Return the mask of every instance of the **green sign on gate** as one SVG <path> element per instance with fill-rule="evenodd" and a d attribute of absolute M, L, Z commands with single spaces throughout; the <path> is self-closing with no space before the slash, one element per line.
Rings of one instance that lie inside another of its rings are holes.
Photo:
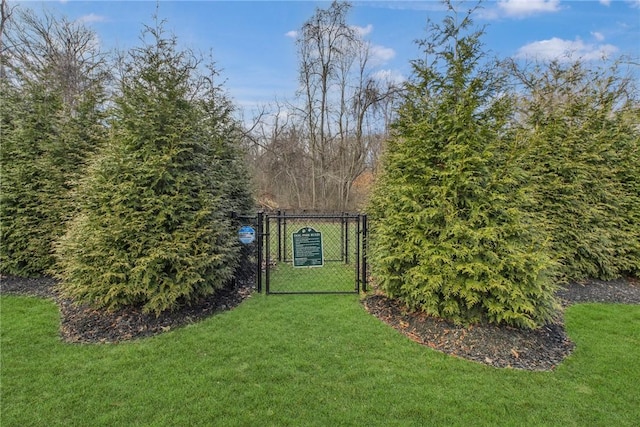
<path fill-rule="evenodd" d="M 293 244 L 293 267 L 322 267 L 324 264 L 322 238 L 322 233 L 310 227 L 305 227 L 292 234 Z"/>

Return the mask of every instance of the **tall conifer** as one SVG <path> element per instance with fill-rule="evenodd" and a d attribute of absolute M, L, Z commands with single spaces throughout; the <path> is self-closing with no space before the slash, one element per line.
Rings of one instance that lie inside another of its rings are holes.
<path fill-rule="evenodd" d="M 224 131 L 233 128 L 229 114 L 214 114 L 213 106 L 230 106 L 223 96 L 212 96 L 212 80 L 201 78 L 198 72 L 198 62 L 189 51 L 178 51 L 175 38 L 165 38 L 162 26 L 146 29 L 144 45 L 129 52 L 110 124 L 110 138 L 106 150 L 92 167 L 80 191 L 83 208 L 59 246 L 64 291 L 69 296 L 101 308 L 116 309 L 128 306 L 141 306 L 146 311 L 158 313 L 214 292 L 230 279 L 237 263 L 239 248 L 229 216 L 230 211 L 249 204 L 247 192 L 232 194 L 229 183 L 239 179 L 238 170 L 232 171 L 226 166 L 237 161 L 230 138 Z"/>
<path fill-rule="evenodd" d="M 370 202 L 372 263 L 373 274 L 385 293 L 404 302 L 411 308 L 462 323 L 486 319 L 491 322 L 534 328 L 549 320 L 555 313 L 554 287 L 549 274 L 552 265 L 544 250 L 544 239 L 530 225 L 531 219 L 518 208 L 527 195 L 522 185 L 524 175 L 518 164 L 519 150 L 507 126 L 512 107 L 495 69 L 488 64 L 480 40 L 483 31 L 470 31 L 472 11 L 460 19 L 454 7 L 448 2 L 450 14 L 441 25 L 434 25 L 427 39 L 421 43 L 426 59 L 413 61 L 414 78 L 407 86 L 406 98 L 400 110 L 394 136 L 389 143 L 383 162 L 383 168 Z"/>
<path fill-rule="evenodd" d="M 53 243 L 64 233 L 66 223 L 73 215 L 76 208 L 73 200 L 72 193 L 91 156 L 104 141 L 104 129 L 100 123 L 103 117 L 98 108 L 99 102 L 95 93 L 86 92 L 77 98 L 78 105 L 71 111 L 63 104 L 60 92 L 46 88 L 43 84 L 29 83 L 14 91 L 15 97 L 3 99 L 14 110 L 3 116 L 2 145 L 0 152 L 2 175 L 2 189 L 0 197 L 0 220 L 2 224 L 2 243 L 0 250 L 0 271 L 21 276 L 36 276 L 48 273 L 54 268 L 55 262 Z M 6 93 L 14 89 L 6 88 Z"/>
<path fill-rule="evenodd" d="M 90 158 L 104 142 L 105 136 L 103 106 L 106 74 L 102 56 L 97 47 L 90 43 L 94 36 L 92 32 L 80 24 L 45 14 L 42 18 L 29 10 L 18 14 L 9 24 L 5 49 L 1 56 L 0 105 L 0 167 L 1 171 L 0 212 L 1 233 L 0 256 L 0 272 L 23 276 L 36 276 L 48 273 L 55 267 L 53 244 L 65 231 L 66 222 L 73 216 L 76 208 L 72 193 Z"/>
<path fill-rule="evenodd" d="M 613 279 L 640 271 L 640 185 L 640 130 L 637 125 L 640 112 L 637 101 L 637 92 L 629 80 L 622 77 L 615 68 L 587 69 L 581 61 L 568 64 L 555 61 L 529 73 L 519 72 L 529 90 L 523 100 L 524 122 L 522 128 L 522 139 L 526 140 L 528 155 L 524 163 L 531 174 L 536 196 L 531 208 L 543 219 L 542 225 L 553 238 L 551 249 L 553 256 L 560 261 L 562 274 L 566 280 L 581 280 L 590 278 Z"/>

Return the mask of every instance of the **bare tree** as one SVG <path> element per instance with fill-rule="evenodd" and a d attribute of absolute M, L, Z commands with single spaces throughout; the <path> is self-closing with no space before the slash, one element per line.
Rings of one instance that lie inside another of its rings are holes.
<path fill-rule="evenodd" d="M 265 207 L 304 209 L 339 210 L 355 209 L 356 198 L 352 193 L 353 184 L 362 176 L 373 172 L 391 121 L 399 89 L 393 81 L 382 79 L 375 75 L 371 46 L 354 27 L 347 24 L 348 3 L 333 2 L 327 9 L 317 9 L 314 15 L 302 25 L 297 41 L 299 76 L 299 87 L 294 102 L 275 102 L 259 112 L 246 132 L 245 141 L 253 165 L 260 198 L 265 200 Z"/>
<path fill-rule="evenodd" d="M 391 97 L 395 90 L 392 86 L 386 86 L 371 76 L 370 55 L 370 46 L 346 20 L 350 3 L 334 1 L 327 9 L 317 9 L 315 14 L 302 27 L 297 41 L 299 58 L 300 104 L 297 110 L 303 122 L 311 161 L 311 209 L 346 209 L 349 203 L 351 184 L 366 169 L 372 129 L 368 129 L 378 104 Z"/>
<path fill-rule="evenodd" d="M 340 66 L 351 60 L 348 56 L 353 55 L 352 43 L 356 38 L 355 31 L 346 24 L 346 15 L 350 7 L 348 3 L 333 2 L 327 10 L 317 9 L 315 14 L 303 25 L 297 42 L 300 61 L 300 92 L 303 103 L 301 111 L 305 119 L 308 133 L 310 149 L 313 160 L 311 171 L 313 184 L 311 189 L 312 195 L 311 208 L 318 208 L 318 196 L 326 205 L 327 195 L 327 159 L 332 131 L 330 92 L 334 83 L 340 79 Z"/>
<path fill-rule="evenodd" d="M 4 79 L 6 77 L 5 68 L 5 45 L 4 40 L 7 27 L 11 20 L 13 14 L 15 10 L 16 6 L 10 7 L 6 0 L 1 0 L 0 5 L 0 79 Z"/>
<path fill-rule="evenodd" d="M 5 32 L 6 25 L 8 24 L 15 9 L 15 7 L 10 7 L 6 0 L 1 0 L 0 5 L 0 52 L 4 51 L 3 40 L 3 36 Z"/>
<path fill-rule="evenodd" d="M 57 17 L 47 12 L 40 16 L 29 10 L 18 10 L 17 17 L 10 27 L 4 27 L 5 16 L 9 17 L 14 10 L 9 8 L 3 0 L 2 9 L 4 40 L 2 44 L 3 63 L 13 82 L 19 85 L 27 83 L 39 83 L 62 92 L 65 105 L 73 109 L 81 94 L 98 82 L 104 83 L 107 77 L 105 64 L 106 60 L 105 54 L 101 52 L 95 33 L 80 23 L 70 21 L 64 17 Z"/>

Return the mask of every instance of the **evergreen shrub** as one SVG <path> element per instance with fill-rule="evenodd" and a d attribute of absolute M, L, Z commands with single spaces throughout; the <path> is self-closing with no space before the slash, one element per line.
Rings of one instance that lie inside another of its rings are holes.
<path fill-rule="evenodd" d="M 67 221 L 74 215 L 75 209 L 72 193 L 90 158 L 104 141 L 104 129 L 100 123 L 103 118 L 99 108 L 101 92 L 99 86 L 78 95 L 73 110 L 63 102 L 61 91 L 35 82 L 27 82 L 19 88 L 12 88 L 4 81 L 2 116 L 2 142 L 0 150 L 0 161 L 2 177 L 2 190 L 0 194 L 0 220 L 1 224 L 0 269 L 3 273 L 27 277 L 50 273 L 55 267 L 54 242 L 64 234 Z"/>
<path fill-rule="evenodd" d="M 618 278 L 627 274 L 637 274 L 640 269 L 640 196 L 640 130 L 637 125 L 640 109 L 633 95 L 633 89 L 612 69 L 586 69 L 584 64 L 578 62 L 567 65 L 555 61 L 542 70 L 538 69 L 532 74 L 524 107 L 527 119 L 524 130 L 528 153 L 523 163 L 530 174 L 535 196 L 534 202 L 529 208 L 542 219 L 541 226 L 552 236 L 551 255 L 560 262 L 563 280 L 582 280 L 592 278 L 607 280 Z"/>
<path fill-rule="evenodd" d="M 147 312 L 161 313 L 213 293 L 231 278 L 238 261 L 239 247 L 229 213 L 234 210 L 248 209 L 251 204 L 248 190 L 236 186 L 247 181 L 238 158 L 239 152 L 233 148 L 235 130 L 229 114 L 230 103 L 216 90 L 211 80 L 198 75 L 198 63 L 189 52 L 177 50 L 175 38 L 164 38 L 162 28 L 146 28 L 151 41 L 130 51 L 121 82 L 121 95 L 116 99 L 108 145 L 83 182 L 79 194 L 81 211 L 58 246 L 64 293 L 78 301 L 113 310 L 129 306 L 140 306 Z"/>
<path fill-rule="evenodd" d="M 368 210 L 371 217 L 371 257 L 372 271 L 383 292 L 404 302 L 409 308 L 464 324 L 486 320 L 493 323 L 535 328 L 550 320 L 557 311 L 552 261 L 546 253 L 546 237 L 533 226 L 533 219 L 519 208 L 529 196 L 523 184 L 527 178 L 520 165 L 520 150 L 507 125 L 512 111 L 511 98 L 505 95 L 498 73 L 485 60 L 479 41 L 483 31 L 465 32 L 472 23 L 468 14 L 461 22 L 449 16 L 441 26 L 434 26 L 427 41 L 422 43 L 427 60 L 413 61 L 415 77 L 407 86 L 407 91 L 392 138 L 386 150 L 381 173 L 375 185 Z"/>

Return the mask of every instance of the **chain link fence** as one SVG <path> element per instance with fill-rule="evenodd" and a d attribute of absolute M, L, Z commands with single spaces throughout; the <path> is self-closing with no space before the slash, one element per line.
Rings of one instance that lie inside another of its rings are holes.
<path fill-rule="evenodd" d="M 344 213 L 332 214 L 293 214 L 279 211 L 272 213 L 259 212 L 254 216 L 234 216 L 240 223 L 238 233 L 239 239 L 242 243 L 242 261 L 236 272 L 236 282 L 242 284 L 253 282 L 257 291 L 261 292 L 264 286 L 267 294 L 322 293 L 356 293 L 366 289 L 367 268 L 366 263 L 366 238 L 367 224 L 365 215 Z"/>

